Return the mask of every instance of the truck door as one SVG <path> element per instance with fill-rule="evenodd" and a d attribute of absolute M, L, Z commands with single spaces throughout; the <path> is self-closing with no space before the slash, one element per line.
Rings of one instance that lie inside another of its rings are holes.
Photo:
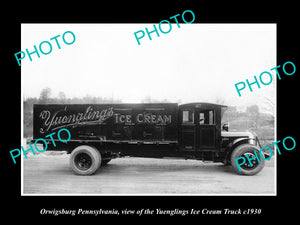
<path fill-rule="evenodd" d="M 196 145 L 195 138 L 196 131 L 195 120 L 195 116 L 194 109 L 183 109 L 180 114 L 181 124 L 181 143 L 184 150 L 195 150 Z"/>
<path fill-rule="evenodd" d="M 197 140 L 197 147 L 198 149 L 211 148 L 215 148 L 216 146 L 216 124 L 215 113 L 215 109 L 201 109 L 201 108 L 196 110 L 197 114 L 195 119 L 197 120 L 196 126 Z"/>

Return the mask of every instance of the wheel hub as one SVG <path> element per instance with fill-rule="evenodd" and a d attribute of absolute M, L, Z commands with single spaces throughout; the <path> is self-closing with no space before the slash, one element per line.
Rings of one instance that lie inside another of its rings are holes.
<path fill-rule="evenodd" d="M 242 153 L 241 157 L 244 157 L 246 161 L 245 162 L 242 166 L 241 164 L 241 168 L 246 169 L 253 169 L 257 167 L 259 163 L 257 159 L 253 157 L 257 156 L 252 152 L 247 152 L 243 154 Z M 251 161 L 251 163 L 250 163 L 248 159 L 252 160 Z"/>
<path fill-rule="evenodd" d="M 75 158 L 75 163 L 78 168 L 82 170 L 86 170 L 90 168 L 92 164 L 92 160 L 90 156 L 88 154 L 84 153 L 82 153 L 78 154 Z"/>

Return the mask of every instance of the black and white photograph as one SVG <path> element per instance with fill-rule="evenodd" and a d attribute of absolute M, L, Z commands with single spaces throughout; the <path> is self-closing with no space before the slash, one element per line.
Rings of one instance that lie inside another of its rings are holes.
<path fill-rule="evenodd" d="M 133 219 L 160 222 L 166 218 L 168 223 L 191 220 L 201 223 L 214 223 L 215 219 L 222 223 L 245 222 L 261 223 L 265 218 L 269 224 L 278 219 L 293 219 L 298 209 L 293 202 L 296 197 L 298 163 L 297 140 L 297 43 L 296 6 L 289 2 L 257 4 L 245 2 L 220 4 L 216 2 L 183 7 L 174 2 L 165 6 L 151 2 L 140 2 L 135 5 L 115 3 L 113 7 L 97 2 L 66 2 L 68 6 L 54 3 L 47 5 L 26 3 L 26 7 L 16 4 L 12 7 L 4 6 L 3 51 L 5 71 L 2 81 L 2 121 L 4 158 L 3 183 L 5 199 L 2 214 L 9 219 L 22 218 L 27 221 L 43 223 L 53 220 L 57 223 L 114 223 L 117 218 L 123 223 L 133 223 Z"/>
<path fill-rule="evenodd" d="M 25 53 L 22 63 L 23 137 L 22 144 L 27 153 L 22 158 L 22 195 L 252 195 L 276 195 L 276 150 L 270 144 L 276 141 L 275 133 L 276 109 L 276 71 L 271 69 L 277 66 L 276 57 L 276 24 L 207 24 L 185 23 L 180 17 L 179 24 L 167 22 L 158 25 L 148 24 L 21 24 L 21 48 Z M 286 65 L 287 70 L 291 71 L 292 65 Z M 269 147 L 260 151 L 264 145 Z"/>

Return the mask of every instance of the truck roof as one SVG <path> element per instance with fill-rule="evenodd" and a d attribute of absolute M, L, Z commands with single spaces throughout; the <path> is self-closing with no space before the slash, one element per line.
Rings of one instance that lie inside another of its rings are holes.
<path fill-rule="evenodd" d="M 217 104 L 213 103 L 201 102 L 192 102 L 194 103 L 190 103 L 180 104 L 179 106 L 180 108 L 187 107 L 194 107 L 198 108 L 202 106 L 220 107 L 228 107 L 225 105 Z"/>

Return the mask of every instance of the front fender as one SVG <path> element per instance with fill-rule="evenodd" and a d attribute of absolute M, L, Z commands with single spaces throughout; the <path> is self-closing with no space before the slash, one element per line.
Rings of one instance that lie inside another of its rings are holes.
<path fill-rule="evenodd" d="M 247 143 L 249 143 L 250 140 L 254 140 L 251 138 L 238 138 L 236 139 L 231 142 L 232 144 L 233 145 L 234 145 L 240 142 Z"/>
<path fill-rule="evenodd" d="M 238 138 L 234 140 L 228 144 L 225 151 L 227 152 L 226 156 L 230 158 L 231 153 L 238 145 L 245 144 L 251 144 L 256 146 L 260 148 L 260 144 L 257 137 L 255 138 L 244 137 L 242 138 Z"/>
<path fill-rule="evenodd" d="M 252 138 L 247 138 L 243 137 L 245 138 L 238 138 L 229 143 L 226 149 L 229 150 L 233 149 L 238 145 L 247 143 L 252 144 L 254 144 L 249 142 L 254 141 L 256 140 Z"/>

